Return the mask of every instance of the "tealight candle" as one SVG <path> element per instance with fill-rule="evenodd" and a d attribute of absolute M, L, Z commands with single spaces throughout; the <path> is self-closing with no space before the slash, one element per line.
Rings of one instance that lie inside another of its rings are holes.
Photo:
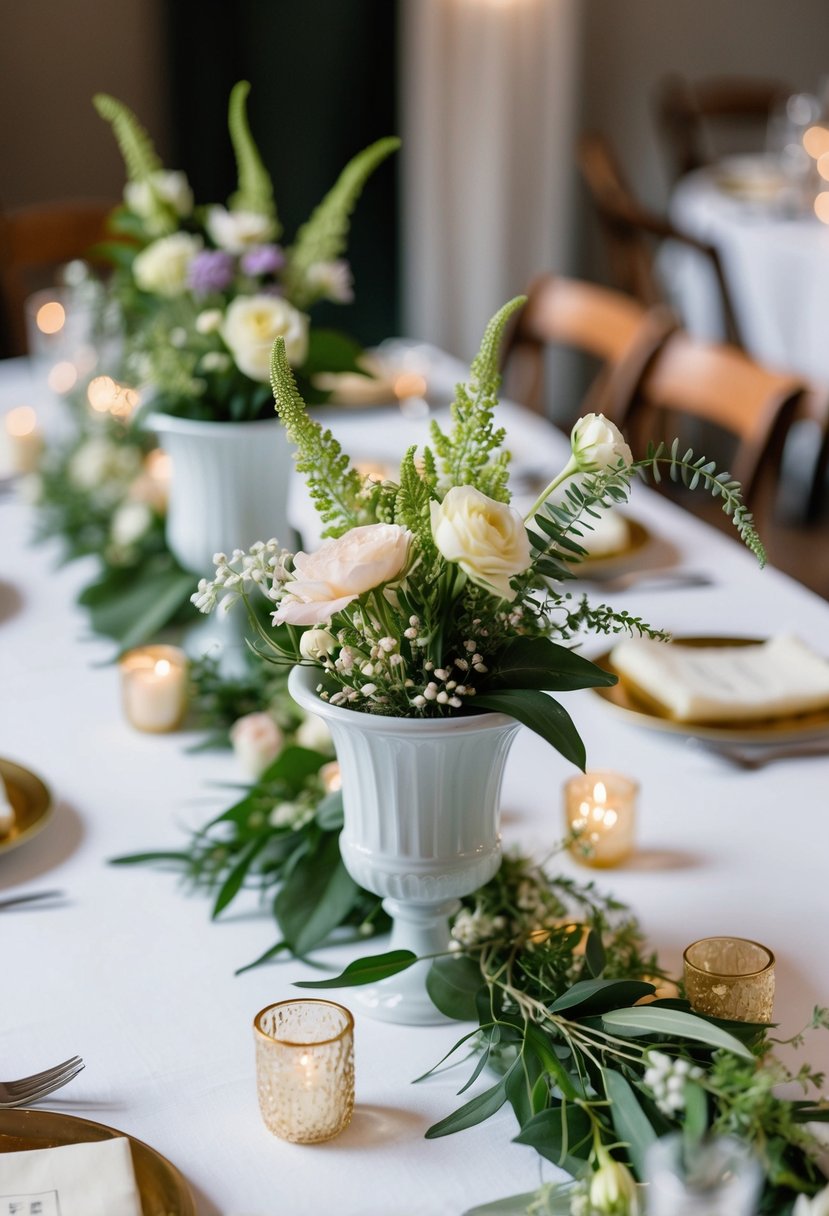
<path fill-rule="evenodd" d="M 707 1015 L 728 1020 L 767 1023 L 772 1019 L 775 984 L 775 959 L 773 953 L 761 944 L 747 939 L 727 937 L 711 937 L 695 942 L 684 951 L 684 976 L 687 995 L 693 1009 Z"/>
<path fill-rule="evenodd" d="M 314 1143 L 328 1140 L 339 1134 L 351 1121 L 354 1101 L 353 1020 L 351 1013 L 341 1005 L 325 1000 L 302 999 L 282 1001 L 259 1011 L 254 1020 L 258 1097 L 263 1120 L 270 1131 L 281 1138 L 296 1143 Z"/>
<path fill-rule="evenodd" d="M 132 726 L 141 731 L 159 733 L 173 731 L 181 724 L 187 708 L 188 690 L 188 669 L 186 657 L 179 648 L 163 645 L 151 645 L 129 651 L 120 661 L 123 700 L 126 717 Z"/>
<path fill-rule="evenodd" d="M 37 470 L 44 443 L 43 435 L 37 424 L 37 414 L 31 406 L 20 406 L 5 413 L 3 433 L 4 462 L 9 472 L 17 474 L 28 474 Z"/>
<path fill-rule="evenodd" d="M 600 868 L 608 868 L 619 864 L 632 854 L 634 846 L 635 822 L 635 806 L 638 784 L 630 778 L 614 772 L 590 772 L 571 778 L 564 786 L 564 806 L 567 829 L 575 838 L 569 849 L 575 859 L 585 865 Z"/>

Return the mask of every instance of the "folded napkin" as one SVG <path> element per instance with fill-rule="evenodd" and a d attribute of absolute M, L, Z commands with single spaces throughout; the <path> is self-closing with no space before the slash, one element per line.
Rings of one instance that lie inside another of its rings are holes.
<path fill-rule="evenodd" d="M 2 775 L 0 775 L 0 837 L 10 833 L 15 821 L 15 813 L 10 801 L 8 794 Z"/>
<path fill-rule="evenodd" d="M 782 635 L 753 646 L 691 647 L 676 643 L 667 644 L 649 639 L 629 639 L 617 645 L 611 653 L 611 662 L 623 683 L 657 703 L 672 718 L 681 722 L 709 723 L 767 719 L 804 713 L 829 706 L 829 663 L 793 636 Z"/>
<path fill-rule="evenodd" d="M 0 1216 L 135 1216 L 142 1216 L 142 1207 L 133 1169 L 129 1141 L 125 1136 L 99 1142 L 74 1144 L 58 1147 L 0 1154 Z"/>

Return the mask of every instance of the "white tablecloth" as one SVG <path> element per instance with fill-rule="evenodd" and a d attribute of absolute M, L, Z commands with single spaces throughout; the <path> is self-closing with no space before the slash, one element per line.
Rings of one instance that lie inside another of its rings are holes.
<path fill-rule="evenodd" d="M 85 563 L 57 569 L 57 545 L 31 546 L 31 509 L 8 495 L 0 504 L 0 754 L 37 770 L 53 786 L 59 803 L 53 821 L 38 838 L 0 858 L 2 893 L 58 887 L 67 893 L 65 907 L 1 913 L 0 1078 L 21 1076 L 80 1052 L 87 1071 L 46 1105 L 114 1125 L 152 1144 L 181 1167 L 196 1192 L 199 1216 L 320 1216 L 457 1216 L 471 1205 L 530 1188 L 553 1173 L 530 1149 L 509 1143 L 516 1130 L 508 1108 L 479 1128 L 431 1143 L 422 1138 L 427 1126 L 456 1107 L 466 1069 L 414 1086 L 410 1084 L 458 1038 L 460 1027 L 409 1029 L 375 1023 L 356 1015 L 357 1110 L 352 1127 L 323 1147 L 294 1147 L 273 1138 L 260 1122 L 255 1093 L 251 1018 L 264 1004 L 293 995 L 292 982 L 311 973 L 299 962 L 282 962 L 234 977 L 233 972 L 277 940 L 273 924 L 251 899 L 211 925 L 207 900 L 186 894 L 173 877 L 145 868 L 124 871 L 105 864 L 116 854 L 182 845 L 184 832 L 228 804 L 238 774 L 227 754 L 186 755 L 187 735 L 156 737 L 134 733 L 123 721 L 108 644 L 90 638 L 73 596 L 90 572 Z M 739 772 L 684 740 L 645 732 L 619 720 L 587 690 L 565 699 L 586 741 L 591 765 L 629 772 L 641 781 L 639 853 L 624 869 L 599 875 L 600 884 L 634 907 L 666 964 L 678 971 L 683 947 L 697 936 L 732 932 L 768 943 L 778 957 L 778 1017 L 788 1035 L 829 995 L 826 864 L 829 836 L 826 799 L 829 759 L 784 762 L 757 773 Z M 759 572 L 749 554 L 645 490 L 636 490 L 634 511 L 655 533 L 673 538 L 687 564 L 714 571 L 714 588 L 617 595 L 616 603 L 678 632 L 763 634 L 789 628 L 825 651 L 829 646 L 829 605 L 775 571 Z M 503 798 L 505 841 L 545 851 L 561 831 L 560 786 L 570 773 L 565 762 L 535 736 L 522 731 L 509 758 Z M 536 468 L 560 463 L 563 441 L 540 422 L 507 410 L 510 427 Z M 377 413 L 339 419 L 345 444 L 371 455 L 377 435 L 400 429 L 400 420 Z M 817 1039 L 806 1058 L 829 1067 L 829 1045 Z M 0 408 L 20 403 L 19 392 L 5 391 L 0 368 Z M 338 968 L 354 953 L 340 947 L 325 953 Z M 561 869 L 585 879 L 590 874 L 564 858 Z"/>
<path fill-rule="evenodd" d="M 717 184 L 716 169 L 700 169 L 679 181 L 670 203 L 671 219 L 678 228 L 718 248 L 744 342 L 750 353 L 766 364 L 822 382 L 829 382 L 829 347 L 826 341 L 826 318 L 829 313 L 829 229 L 810 213 L 791 218 L 724 192 Z M 705 257 L 674 245 L 666 250 L 661 263 L 666 285 L 689 330 L 702 338 L 723 339 L 724 329 L 718 287 Z"/>

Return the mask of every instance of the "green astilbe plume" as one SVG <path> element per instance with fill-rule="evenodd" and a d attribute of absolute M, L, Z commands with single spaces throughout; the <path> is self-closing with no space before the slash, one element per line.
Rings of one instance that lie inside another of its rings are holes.
<path fill-rule="evenodd" d="M 493 425 L 501 378 L 499 371 L 499 349 L 504 330 L 510 318 L 526 301 L 526 296 L 518 296 L 506 303 L 488 323 L 478 353 L 471 366 L 468 386 L 458 385 L 451 409 L 452 428 L 448 434 L 442 431 L 436 422 L 432 422 L 431 433 L 433 445 L 439 457 L 443 473 L 450 484 L 456 486 L 472 484 L 496 501 L 509 502 L 510 495 L 507 488 L 509 453 L 501 450 L 506 431 Z"/>
<path fill-rule="evenodd" d="M 162 163 L 155 150 L 152 140 L 131 109 L 110 95 L 101 93 L 94 96 L 93 103 L 99 115 L 110 124 L 124 160 L 129 180 L 134 182 L 149 181 L 152 174 L 162 170 Z"/>
<path fill-rule="evenodd" d="M 289 437 L 297 449 L 295 458 L 298 471 L 303 474 L 316 509 L 327 525 L 324 536 L 336 536 L 361 523 L 359 497 L 362 486 L 362 479 L 330 431 L 308 416 L 307 408 L 297 388 L 286 353 L 284 340 L 280 336 L 274 343 L 271 362 L 271 381 L 276 409 Z"/>
<path fill-rule="evenodd" d="M 286 295 L 297 308 L 307 308 L 316 298 L 316 290 L 307 284 L 307 271 L 314 263 L 336 259 L 344 252 L 350 224 L 350 217 L 368 179 L 384 160 L 401 146 L 397 137 L 387 137 L 372 144 L 359 153 L 346 165 L 333 187 L 299 230 L 294 244 L 287 252 L 287 263 L 283 276 Z"/>
<path fill-rule="evenodd" d="M 251 87 L 249 81 L 238 81 L 231 91 L 228 112 L 228 125 L 237 165 L 238 188 L 228 201 L 230 209 L 250 212 L 271 217 L 275 225 L 275 238 L 282 230 L 278 222 L 271 179 L 263 163 L 250 129 L 247 113 L 247 99 Z"/>

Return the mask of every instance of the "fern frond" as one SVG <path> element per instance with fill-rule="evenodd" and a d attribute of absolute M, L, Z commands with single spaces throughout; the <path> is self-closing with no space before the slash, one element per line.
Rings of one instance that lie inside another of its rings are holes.
<path fill-rule="evenodd" d="M 277 217 L 272 184 L 250 130 L 247 114 L 247 99 L 251 87 L 249 81 L 238 81 L 231 91 L 228 110 L 228 126 L 237 165 L 238 190 L 229 199 L 229 209 L 247 211 L 271 217 L 276 227 L 275 237 L 279 235 L 280 228 Z"/>
<path fill-rule="evenodd" d="M 297 449 L 295 458 L 298 471 L 303 474 L 318 513 L 328 526 L 324 535 L 336 536 L 360 523 L 359 497 L 362 486 L 361 477 L 330 431 L 308 416 L 306 405 L 298 391 L 286 353 L 284 340 L 280 336 L 274 343 L 271 364 L 271 381 L 276 409 L 289 437 Z"/>
<path fill-rule="evenodd" d="M 415 459 L 416 446 L 411 446 L 406 452 L 401 464 L 400 483 L 395 506 L 395 522 L 407 527 L 417 538 L 421 549 L 427 553 L 434 551 L 434 543 L 432 538 L 430 505 L 432 497 L 427 483 L 419 473 Z"/>
<path fill-rule="evenodd" d="M 93 103 L 99 115 L 111 125 L 114 134 L 126 166 L 129 181 L 147 181 L 151 175 L 162 170 L 162 163 L 155 150 L 152 140 L 131 109 L 111 95 L 101 93 L 94 96 Z"/>
<path fill-rule="evenodd" d="M 650 475 L 656 484 L 661 480 L 660 465 L 667 465 L 671 480 L 680 481 L 691 490 L 698 488 L 700 484 L 715 498 L 721 498 L 722 511 L 730 518 L 742 541 L 757 559 L 761 568 L 766 564 L 767 555 L 754 523 L 754 518 L 743 500 L 740 483 L 732 478 L 728 472 L 717 472 L 715 462 L 707 461 L 705 457 L 694 457 L 693 450 L 689 448 L 680 456 L 678 439 L 674 439 L 669 450 L 664 442 L 655 447 L 649 443 L 647 456 L 632 466 L 646 479 Z"/>
<path fill-rule="evenodd" d="M 579 541 L 585 533 L 593 530 L 592 520 L 600 519 L 602 513 L 627 500 L 629 495 L 631 474 L 627 468 L 622 467 L 584 476 L 568 485 L 561 500 L 557 502 L 548 500 L 530 521 L 531 526 L 528 530 L 534 559 L 528 573 L 534 572 L 553 579 L 563 580 L 578 577 L 571 566 L 586 557 L 588 550 Z"/>
<path fill-rule="evenodd" d="M 318 262 L 336 259 L 344 252 L 350 224 L 350 217 L 368 179 L 383 161 L 401 146 L 397 137 L 387 137 L 372 144 L 356 155 L 345 167 L 334 185 L 298 232 L 294 244 L 287 252 L 287 264 L 282 278 L 287 297 L 297 308 L 304 308 L 314 301 L 315 290 L 307 284 L 307 273 L 310 266 Z"/>
<path fill-rule="evenodd" d="M 500 380 L 498 360 L 499 348 L 505 327 L 512 314 L 525 303 L 526 297 L 515 297 L 502 307 L 488 323 L 478 353 L 471 366 L 469 386 L 458 385 L 450 411 L 451 429 L 445 434 L 434 420 L 431 427 L 432 443 L 441 462 L 442 472 L 450 485 L 472 485 L 497 501 L 508 502 L 510 496 L 507 488 L 509 453 L 500 450 L 505 437 L 504 429 L 494 427 L 494 410 L 497 405 Z"/>

